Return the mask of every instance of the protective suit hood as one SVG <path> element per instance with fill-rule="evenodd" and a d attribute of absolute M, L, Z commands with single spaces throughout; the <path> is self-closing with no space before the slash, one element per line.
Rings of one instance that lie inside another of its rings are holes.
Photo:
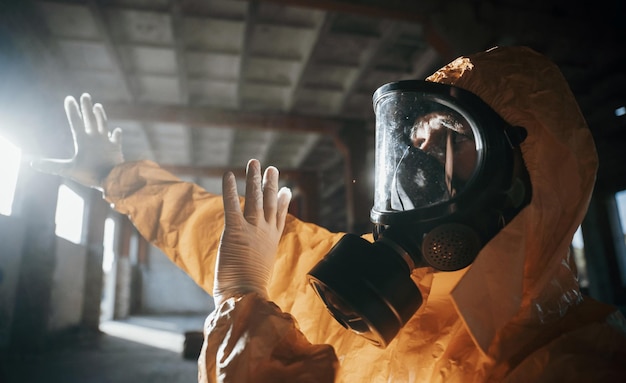
<path fill-rule="evenodd" d="M 570 307 L 582 299 L 578 285 L 575 265 L 569 250 L 573 235 L 585 215 L 594 185 L 597 166 L 597 155 L 591 134 L 568 85 L 558 68 L 545 57 L 528 48 L 520 47 L 499 48 L 457 59 L 430 76 L 427 80 L 454 85 L 475 93 L 511 125 L 524 127 L 529 134 L 521 146 L 523 158 L 532 183 L 532 199 L 529 205 L 493 239 L 483 249 L 475 261 L 466 271 L 446 276 L 435 275 L 433 289 L 444 289 L 454 286 L 451 291 L 452 300 L 475 342 L 485 353 L 499 330 L 514 317 L 528 325 L 543 323 L 562 317 Z M 438 284 L 438 278 L 446 281 Z"/>
<path fill-rule="evenodd" d="M 556 66 L 546 58 L 528 48 L 499 48 L 457 59 L 426 80 L 454 85 L 475 93 L 510 124 L 524 127 L 528 134 L 520 149 L 532 183 L 532 198 L 529 204 L 487 244 L 470 267 L 454 272 L 435 272 L 427 268 L 417 268 L 411 276 L 423 295 L 424 303 L 385 349 L 372 346 L 365 339 L 343 328 L 328 312 L 304 276 L 344 236 L 288 215 L 268 290 L 270 302 L 252 293 L 226 302 L 211 314 L 200 364 L 200 382 L 241 381 L 243 374 L 256 382 L 296 381 L 371 382 L 449 382 L 623 381 L 626 350 L 623 333 L 626 323 L 613 307 L 582 297 L 577 284 L 575 266 L 568 250 L 574 233 L 585 215 L 595 179 L 597 160 L 594 142 L 567 83 Z M 120 213 L 129 215 L 141 234 L 158 248 L 208 292 L 212 292 L 216 251 L 223 226 L 223 199 L 173 176 L 155 164 L 145 161 L 120 165 L 111 172 L 104 185 L 106 197 Z"/>

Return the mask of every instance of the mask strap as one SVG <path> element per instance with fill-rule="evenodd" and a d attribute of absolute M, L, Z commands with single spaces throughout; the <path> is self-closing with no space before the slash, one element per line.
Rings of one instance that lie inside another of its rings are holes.
<path fill-rule="evenodd" d="M 450 197 L 454 197 L 456 191 L 454 189 L 452 182 L 454 164 L 453 159 L 454 152 L 453 154 L 452 131 L 449 129 L 447 129 L 446 146 L 446 152 L 444 168 L 445 172 L 445 181 Z"/>
<path fill-rule="evenodd" d="M 509 144 L 513 148 L 518 147 L 526 138 L 528 134 L 526 129 L 524 127 L 508 125 L 504 127 L 505 136 Z"/>
<path fill-rule="evenodd" d="M 397 198 L 398 202 L 402 205 L 402 210 L 407 210 L 405 206 L 404 205 L 404 199 L 402 195 L 400 194 L 401 186 L 398 185 L 398 173 L 399 169 L 405 158 L 409 152 L 411 146 L 407 146 L 402 156 L 398 162 L 397 162 L 395 170 L 394 168 L 394 173 L 392 183 L 393 183 L 395 187 L 395 191 Z"/>

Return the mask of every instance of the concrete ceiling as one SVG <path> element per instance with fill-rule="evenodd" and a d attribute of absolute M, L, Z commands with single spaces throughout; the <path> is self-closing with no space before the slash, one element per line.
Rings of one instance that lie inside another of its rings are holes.
<path fill-rule="evenodd" d="M 65 96 L 88 92 L 105 106 L 112 125 L 123 128 L 123 149 L 126 160 L 151 159 L 212 192 L 220 193 L 221 175 L 225 169 L 242 169 L 250 157 L 278 166 L 289 179 L 297 181 L 302 174 L 314 174 L 321 198 L 317 221 L 333 229 L 346 229 L 345 193 L 351 181 L 346 162 L 350 151 L 362 150 L 363 165 L 371 167 L 373 124 L 371 96 L 375 89 L 386 82 L 426 76 L 458 55 L 476 52 L 497 45 L 526 44 L 547 55 L 560 65 L 582 107 L 601 151 L 601 180 L 606 187 L 626 188 L 623 145 L 626 140 L 626 123 L 613 112 L 626 104 L 624 5 L 606 0 L 591 9 L 561 1 L 417 1 L 279 0 L 269 1 L 215 0 L 158 0 L 54 1 L 23 1 L 4 8 L 4 30 L 32 69 L 47 99 L 56 100 L 59 109 Z M 368 139 L 352 141 L 355 133 Z M 364 188 L 371 188 L 371 180 L 365 180 Z"/>

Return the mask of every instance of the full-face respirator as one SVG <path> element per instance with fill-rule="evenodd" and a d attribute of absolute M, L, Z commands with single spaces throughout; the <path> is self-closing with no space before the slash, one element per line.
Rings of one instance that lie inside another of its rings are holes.
<path fill-rule="evenodd" d="M 514 152 L 525 137 L 525 130 L 508 124 L 475 94 L 454 86 L 424 81 L 411 80 L 384 84 L 372 95 L 376 121 L 375 174 L 374 201 L 370 214 L 374 227 L 374 243 L 352 234 L 346 234 L 308 274 L 309 282 L 335 319 L 346 328 L 364 337 L 378 347 L 386 347 L 422 304 L 422 295 L 410 276 L 414 269 L 428 267 L 438 271 L 455 271 L 469 266 L 481 250 L 522 207 L 528 199 L 528 192 L 514 175 Z"/>

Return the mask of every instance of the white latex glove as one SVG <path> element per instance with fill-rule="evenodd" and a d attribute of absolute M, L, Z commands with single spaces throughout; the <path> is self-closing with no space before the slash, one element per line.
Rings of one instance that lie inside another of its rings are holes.
<path fill-rule="evenodd" d="M 35 169 L 47 173 L 58 175 L 71 179 L 83 185 L 101 190 L 101 183 L 114 167 L 124 161 L 121 148 L 121 128 L 116 128 L 110 133 L 107 124 L 107 118 L 102 104 L 93 105 L 90 94 L 83 93 L 80 99 L 80 109 L 74 97 L 70 96 L 66 97 L 64 106 L 73 137 L 75 153 L 72 159 L 43 159 L 32 161 L 31 166 Z"/>
<path fill-rule="evenodd" d="M 247 164 L 245 207 L 242 214 L 234 176 L 230 171 L 223 176 L 223 199 L 225 214 L 225 225 L 218 250 L 214 286 L 214 299 L 217 306 L 226 299 L 236 295 L 256 292 L 267 299 L 267 287 L 272 271 L 279 240 L 283 231 L 291 195 L 291 190 L 285 187 L 278 190 L 278 170 L 274 167 L 268 167 L 261 180 L 261 167 L 259 161 L 252 159 Z"/>

